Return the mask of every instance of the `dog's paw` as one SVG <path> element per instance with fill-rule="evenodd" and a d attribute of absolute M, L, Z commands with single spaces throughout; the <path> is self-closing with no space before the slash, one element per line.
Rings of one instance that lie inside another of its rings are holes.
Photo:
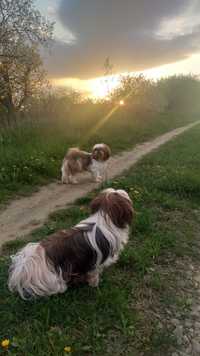
<path fill-rule="evenodd" d="M 71 184 L 75 184 L 74 185 L 78 184 L 78 181 L 75 179 L 71 181 Z"/>
<path fill-rule="evenodd" d="M 97 288 L 99 285 L 99 281 L 91 281 L 87 283 L 89 284 L 88 285 L 93 288 Z"/>
<path fill-rule="evenodd" d="M 89 286 L 94 288 L 97 287 L 98 287 L 99 283 L 99 275 L 97 274 L 93 275 L 89 275 L 87 279 L 87 280 Z"/>
<path fill-rule="evenodd" d="M 62 180 L 58 183 L 61 184 L 68 184 L 68 182 L 64 180 Z"/>
<path fill-rule="evenodd" d="M 75 178 L 69 178 L 69 183 L 72 184 L 78 184 L 78 180 Z"/>

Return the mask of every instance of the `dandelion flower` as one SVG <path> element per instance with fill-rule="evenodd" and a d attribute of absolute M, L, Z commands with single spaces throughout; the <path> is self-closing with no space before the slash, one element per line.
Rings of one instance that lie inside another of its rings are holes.
<path fill-rule="evenodd" d="M 64 346 L 64 352 L 69 353 L 71 353 L 71 347 L 70 346 L 66 346 L 65 348 Z"/>
<path fill-rule="evenodd" d="M 9 339 L 4 339 L 1 343 L 1 345 L 3 348 L 7 348 L 8 347 L 10 343 Z"/>

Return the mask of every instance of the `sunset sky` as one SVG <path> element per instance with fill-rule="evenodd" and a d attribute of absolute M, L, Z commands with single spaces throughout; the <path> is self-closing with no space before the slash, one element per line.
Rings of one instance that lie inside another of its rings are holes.
<path fill-rule="evenodd" d="M 93 79 L 104 75 L 104 63 L 107 56 L 113 65 L 113 73 L 143 72 L 146 76 L 156 78 L 177 73 L 187 73 L 200 74 L 200 0 L 194 0 L 63 0 L 37 0 L 37 5 L 45 16 L 56 22 L 54 43 L 50 55 L 45 54 L 45 65 L 53 82 L 59 85 L 72 85 L 81 89 L 96 92 L 100 97 L 103 92 L 104 78 Z M 110 86 L 115 86 L 117 82 L 117 77 L 112 77 Z"/>

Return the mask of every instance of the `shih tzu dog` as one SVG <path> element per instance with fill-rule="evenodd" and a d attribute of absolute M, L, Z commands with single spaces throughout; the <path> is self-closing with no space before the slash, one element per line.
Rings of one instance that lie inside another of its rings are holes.
<path fill-rule="evenodd" d="M 91 202 L 91 209 L 92 215 L 88 218 L 69 230 L 62 230 L 55 233 L 38 243 L 29 243 L 15 255 L 11 256 L 12 262 L 9 271 L 9 278 L 8 285 L 11 292 L 18 292 L 23 299 L 28 299 L 32 297 L 42 297 L 65 292 L 70 285 L 78 284 L 83 281 L 93 287 L 97 287 L 99 283 L 99 276 L 103 269 L 116 262 L 120 253 L 124 247 L 128 240 L 129 227 L 133 217 L 133 208 L 132 203 L 126 191 L 122 190 L 115 190 L 110 188 L 103 191 Z"/>
<path fill-rule="evenodd" d="M 62 175 L 62 183 L 71 183 L 75 184 L 78 183 L 75 177 L 76 174 L 85 171 L 89 171 L 92 175 L 95 182 L 100 182 L 106 179 L 107 167 L 107 162 L 111 155 L 111 151 L 108 145 L 101 143 L 103 144 L 96 144 L 93 148 L 91 153 L 83 151 L 78 148 L 70 148 L 67 153 L 63 161 L 61 169 Z"/>

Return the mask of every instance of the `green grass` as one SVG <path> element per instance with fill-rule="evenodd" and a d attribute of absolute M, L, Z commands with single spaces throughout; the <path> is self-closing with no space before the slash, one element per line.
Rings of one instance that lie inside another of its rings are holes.
<path fill-rule="evenodd" d="M 172 346 L 176 345 L 176 341 L 171 335 L 169 330 L 160 330 L 148 306 L 142 307 L 143 297 L 149 295 L 147 302 L 156 296 L 164 308 L 175 300 L 169 293 L 169 285 L 172 275 L 168 275 L 168 280 L 161 278 L 160 272 L 161 268 L 165 268 L 165 261 L 170 255 L 170 261 L 181 256 L 195 255 L 194 245 L 196 233 L 199 228 L 198 214 L 200 199 L 200 176 L 199 172 L 200 152 L 200 127 L 198 126 L 164 146 L 159 151 L 148 156 L 125 175 L 109 183 L 110 187 L 127 189 L 133 201 L 136 213 L 131 230 L 130 241 L 117 264 L 103 273 L 99 289 L 92 289 L 86 286 L 76 289 L 69 289 L 65 294 L 31 302 L 25 302 L 15 295 L 11 295 L 7 289 L 7 273 L 9 262 L 8 254 L 14 252 L 26 242 L 16 241 L 8 243 L 4 248 L 4 254 L 0 261 L 0 339 L 9 338 L 12 344 L 7 351 L 0 349 L 0 354 L 7 354 L 21 356 L 55 356 L 64 355 L 64 346 L 72 347 L 72 355 L 77 356 L 115 355 L 138 356 L 141 351 L 147 356 L 169 354 Z M 71 209 L 63 210 L 54 213 L 46 224 L 41 228 L 33 233 L 29 240 L 37 240 L 62 227 L 71 226 L 89 214 L 88 204 L 96 192 L 92 192 L 89 196 L 79 200 Z M 152 272 L 151 277 L 147 283 L 146 277 L 151 270 L 156 265 L 158 272 Z M 183 303 L 178 307 L 183 308 Z M 153 299 L 152 304 L 156 308 Z M 181 303 L 179 299 L 177 306 Z"/>
<path fill-rule="evenodd" d="M 29 121 L 20 124 L 16 127 L 7 131 L 0 131 L 0 204 L 17 195 L 27 194 L 33 191 L 39 186 L 47 183 L 55 179 L 60 179 L 60 168 L 62 160 L 68 147 L 75 146 L 90 150 L 93 144 L 99 142 L 105 142 L 111 146 L 113 153 L 132 147 L 137 143 L 142 142 L 174 128 L 183 125 L 196 119 L 195 117 L 191 117 L 178 114 L 160 114 L 156 113 L 138 114 L 134 113 L 125 107 L 121 108 L 114 112 L 104 124 L 95 131 L 96 126 L 113 108 L 104 104 L 82 104 L 82 107 L 76 107 L 64 118 L 56 117 L 53 119 Z"/>

